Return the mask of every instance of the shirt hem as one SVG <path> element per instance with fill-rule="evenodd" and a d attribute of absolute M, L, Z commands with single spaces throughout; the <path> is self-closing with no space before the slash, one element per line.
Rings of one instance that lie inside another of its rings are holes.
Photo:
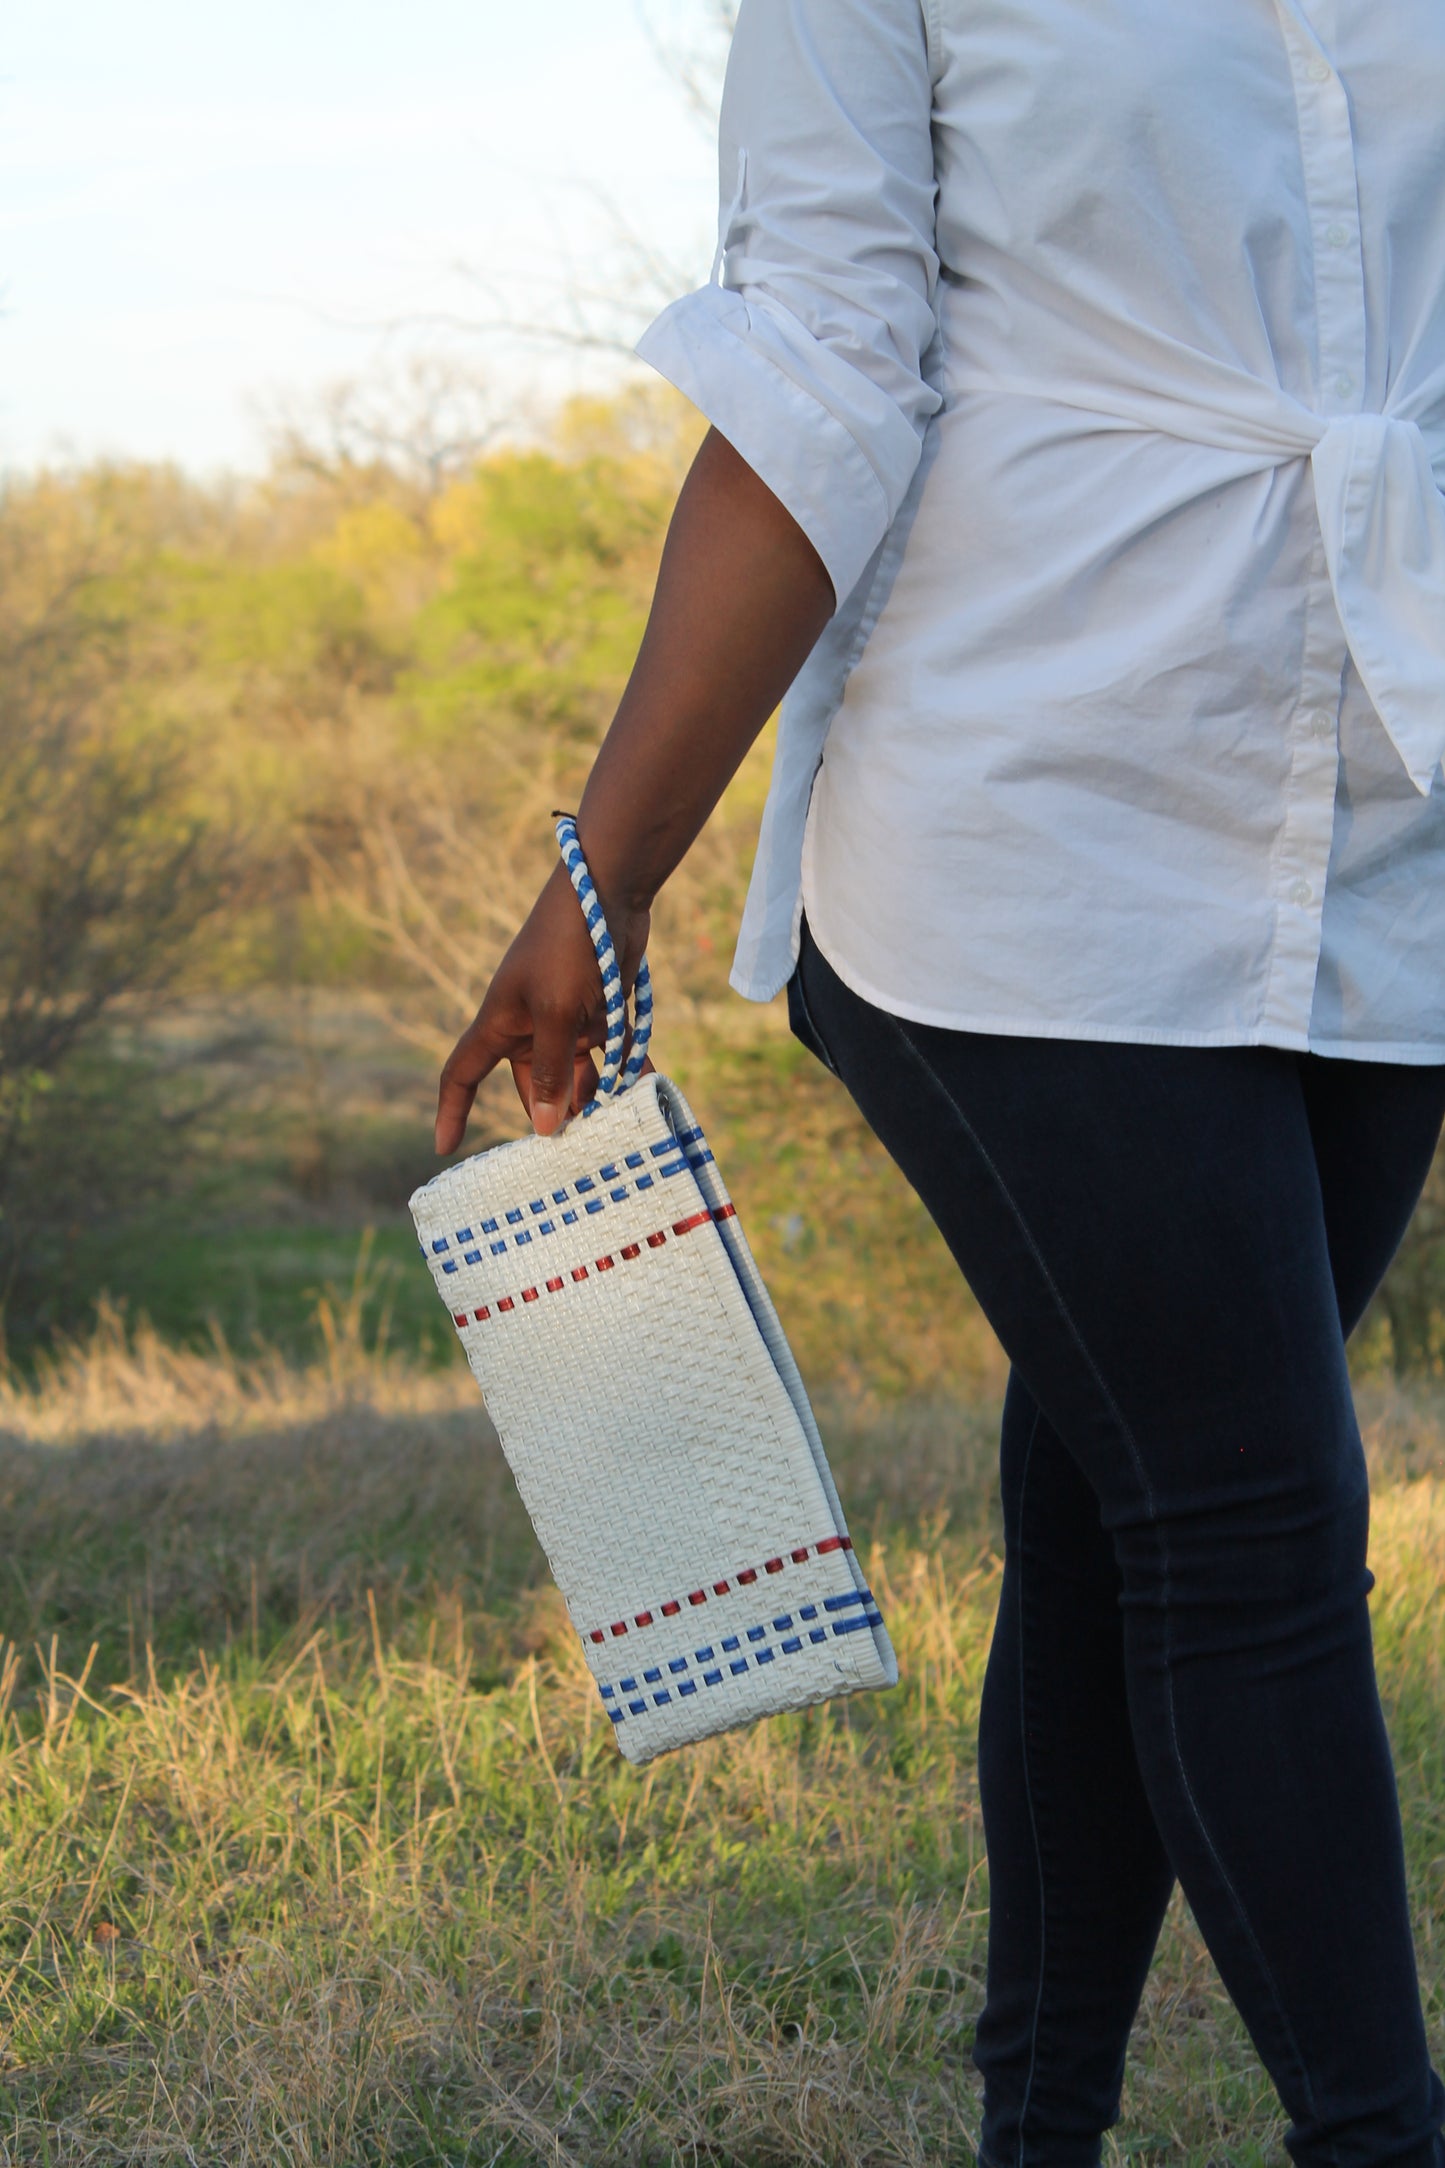
<path fill-rule="evenodd" d="M 884 995 L 855 971 L 817 944 L 833 971 L 860 999 L 903 1020 L 934 1028 L 1003 1036 L 1207 1049 L 1231 1046 L 1258 1046 L 1334 1059 L 1365 1060 L 1410 1066 L 1445 1065 L 1445 1044 L 1388 1041 L 1323 1040 L 1278 1026 L 1223 1026 L 1209 1031 L 1138 1023 L 1111 1024 L 1090 1019 L 1064 1020 L 945 1010 Z M 781 987 L 766 993 L 749 990 L 765 982 L 755 980 L 745 983 L 735 975 L 730 982 L 746 999 L 770 1000 Z"/>

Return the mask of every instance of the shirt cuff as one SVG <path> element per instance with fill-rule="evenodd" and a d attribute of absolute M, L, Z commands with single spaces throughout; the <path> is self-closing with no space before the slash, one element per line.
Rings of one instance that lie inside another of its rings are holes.
<path fill-rule="evenodd" d="M 689 399 L 769 487 L 809 537 L 830 576 L 839 606 L 853 589 L 899 506 L 922 449 L 913 425 L 881 388 L 811 334 L 798 318 L 715 284 L 685 295 L 665 309 L 639 340 L 634 351 Z"/>

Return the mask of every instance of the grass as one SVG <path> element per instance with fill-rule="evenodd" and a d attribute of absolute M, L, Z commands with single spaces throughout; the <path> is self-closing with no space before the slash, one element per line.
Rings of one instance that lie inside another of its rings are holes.
<path fill-rule="evenodd" d="M 0 1848 L 0 2161 L 15 2168 L 108 2163 L 503 2168 L 503 2164 L 876 2168 L 971 2162 L 978 2100 L 968 2049 L 981 1998 L 988 1889 L 974 1772 L 977 1706 L 999 1575 L 990 1406 L 823 1400 L 821 1412 L 855 1533 L 883 1597 L 904 1674 L 901 1687 L 762 1725 L 633 1772 L 618 1757 L 468 1375 L 368 1355 L 353 1314 L 322 1310 L 324 1357 L 305 1368 L 178 1349 L 105 1319 L 94 1340 L 59 1355 L 34 1386 L 0 1386 Z M 1374 1623 L 1409 1833 L 1418 1944 L 1437 2056 L 1445 2032 L 1445 1407 L 1370 1383 L 1361 1392 L 1376 1479 Z M 1145 1996 L 1112 2160 L 1198 2168 L 1281 2161 L 1281 2119 L 1182 1903 L 1175 1900 Z"/>
<path fill-rule="evenodd" d="M 302 1364 L 323 1344 L 317 1318 L 318 1303 L 335 1302 L 362 1277 L 368 1339 L 384 1326 L 386 1337 L 423 1365 L 449 1359 L 454 1339 L 428 1278 L 417 1270 L 417 1244 L 409 1217 L 396 1211 L 351 1222 L 319 1215 L 313 1223 L 279 1220 L 250 1223 L 228 1219 L 209 1229 L 187 1197 L 168 1210 L 153 1212 L 140 1227 L 126 1225 L 91 1243 L 87 1260 L 99 1289 L 124 1288 L 126 1315 L 153 1325 L 171 1343 L 203 1348 L 214 1342 L 216 1326 L 233 1348 L 266 1348 Z"/>

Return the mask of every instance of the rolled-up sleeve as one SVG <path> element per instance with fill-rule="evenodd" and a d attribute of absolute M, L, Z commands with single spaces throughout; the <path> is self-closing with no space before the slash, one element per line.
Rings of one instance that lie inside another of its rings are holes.
<path fill-rule="evenodd" d="M 635 351 L 687 396 L 767 484 L 809 536 L 829 573 L 840 605 L 850 592 L 896 513 L 917 465 L 927 422 L 940 403 L 921 366 L 935 328 L 934 176 L 931 131 L 932 79 L 922 0 L 742 0 L 724 91 L 719 138 L 721 279 L 671 304 L 645 332 Z"/>

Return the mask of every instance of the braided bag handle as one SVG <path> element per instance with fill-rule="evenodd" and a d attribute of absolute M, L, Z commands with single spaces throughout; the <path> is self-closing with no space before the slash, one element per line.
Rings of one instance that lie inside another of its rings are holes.
<path fill-rule="evenodd" d="M 625 1067 L 622 1059 L 628 1018 L 620 968 L 608 925 L 579 841 L 575 817 L 566 812 L 554 813 L 555 831 L 562 858 L 581 906 L 601 972 L 606 1008 L 606 1038 L 603 1069 L 596 1095 L 581 1108 L 583 1117 L 594 1113 L 608 1096 L 628 1090 L 641 1074 L 650 1039 L 653 1006 L 650 976 L 645 957 L 640 961 L 633 990 L 633 1039 Z"/>

